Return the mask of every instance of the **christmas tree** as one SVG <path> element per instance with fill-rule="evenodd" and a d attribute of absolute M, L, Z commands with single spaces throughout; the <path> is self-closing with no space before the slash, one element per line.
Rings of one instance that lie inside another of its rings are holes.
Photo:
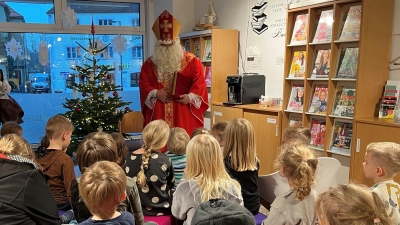
<path fill-rule="evenodd" d="M 130 104 L 130 102 L 124 102 L 117 92 L 121 90 L 121 86 L 115 85 L 113 77 L 109 72 L 115 69 L 110 66 L 98 65 L 97 55 L 106 49 L 110 44 L 103 46 L 98 46 L 98 41 L 94 39 L 95 29 L 92 21 L 91 33 L 93 38 L 89 38 L 89 47 L 85 48 L 80 43 L 76 42 L 86 53 L 84 57 L 86 62 L 81 66 L 77 65 L 70 68 L 76 72 L 70 74 L 79 79 L 79 83 L 73 82 L 69 85 L 73 90 L 75 98 L 71 99 L 66 98 L 66 102 L 62 105 L 69 110 L 63 115 L 70 120 L 75 128 L 71 138 L 71 143 L 67 153 L 73 153 L 81 141 L 85 136 L 92 132 L 103 131 L 109 133 L 118 131 L 118 123 L 122 118 L 124 114 L 130 111 L 129 107 L 124 107 Z"/>

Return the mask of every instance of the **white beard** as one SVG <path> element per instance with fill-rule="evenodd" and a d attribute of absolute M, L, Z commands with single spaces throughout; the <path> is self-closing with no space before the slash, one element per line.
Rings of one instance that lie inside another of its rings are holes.
<path fill-rule="evenodd" d="M 151 58 L 153 62 L 157 67 L 157 73 L 158 81 L 161 82 L 164 80 L 163 77 L 165 73 L 172 74 L 181 70 L 181 61 L 183 57 L 184 52 L 179 39 L 172 41 L 162 41 L 160 40 L 156 42 L 155 51 Z M 164 46 L 170 44 L 170 46 Z"/>

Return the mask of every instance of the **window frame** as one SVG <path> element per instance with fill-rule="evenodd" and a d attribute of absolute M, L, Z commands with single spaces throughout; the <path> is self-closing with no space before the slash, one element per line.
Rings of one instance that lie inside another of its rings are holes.
<path fill-rule="evenodd" d="M 142 51 L 138 51 L 139 47 L 138 49 L 139 46 L 133 46 L 131 47 L 132 53 L 132 58 L 135 59 L 142 59 L 143 57 L 143 49 L 142 47 Z M 134 51 L 136 54 L 137 55 L 138 55 L 139 52 L 140 54 L 140 56 L 136 56 L 134 56 Z"/>
<path fill-rule="evenodd" d="M 78 46 L 66 46 L 66 60 L 72 60 L 81 59 L 82 57 L 81 48 Z M 72 57 L 74 53 L 75 53 L 76 56 L 74 57 Z M 68 54 L 72 55 L 71 56 L 71 57 L 68 57 Z"/>

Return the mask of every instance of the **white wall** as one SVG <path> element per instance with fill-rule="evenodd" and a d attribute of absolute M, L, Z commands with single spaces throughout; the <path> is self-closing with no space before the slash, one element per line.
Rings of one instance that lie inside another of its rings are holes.
<path fill-rule="evenodd" d="M 394 18 L 393 23 L 393 28 L 392 47 L 391 58 L 392 60 L 400 56 L 400 0 L 395 0 Z M 389 76 L 390 79 L 396 80 L 400 80 L 400 70 L 396 70 L 394 71 L 390 71 Z M 395 66 L 391 65 L 392 68 L 400 68 L 400 66 Z M 398 62 L 400 63 L 400 59 Z"/>

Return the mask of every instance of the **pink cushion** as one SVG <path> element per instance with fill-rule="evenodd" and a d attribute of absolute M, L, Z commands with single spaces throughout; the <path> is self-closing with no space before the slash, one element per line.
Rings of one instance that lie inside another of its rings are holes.
<path fill-rule="evenodd" d="M 175 225 L 176 223 L 176 222 L 175 218 L 171 215 L 166 215 L 162 216 L 144 216 L 144 221 L 146 222 L 150 221 L 155 222 L 160 225 Z"/>

